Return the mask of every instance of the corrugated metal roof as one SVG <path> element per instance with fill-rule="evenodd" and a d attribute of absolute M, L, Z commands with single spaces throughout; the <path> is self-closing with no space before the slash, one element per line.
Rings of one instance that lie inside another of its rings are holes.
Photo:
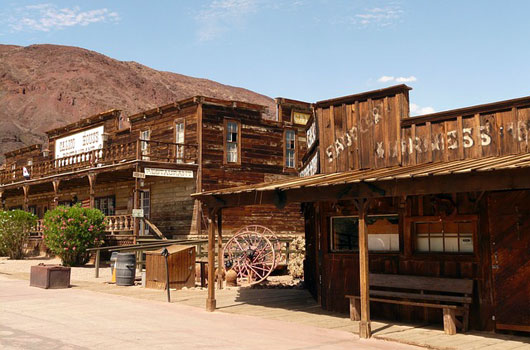
<path fill-rule="evenodd" d="M 455 160 L 455 161 L 422 164 L 410 166 L 398 166 L 380 169 L 358 170 L 329 174 L 320 174 L 308 177 L 300 178 L 293 178 L 277 181 L 211 191 L 193 194 L 194 197 L 214 196 L 218 196 L 249 192 L 256 192 L 278 190 L 282 191 L 303 188 L 312 188 L 354 183 L 406 179 L 430 176 L 435 176 L 501 170 L 530 167 L 530 153 L 496 157 L 487 157 L 476 159 Z"/>

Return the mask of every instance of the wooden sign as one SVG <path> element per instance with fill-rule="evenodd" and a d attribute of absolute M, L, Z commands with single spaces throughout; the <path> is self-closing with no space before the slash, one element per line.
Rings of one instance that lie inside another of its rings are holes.
<path fill-rule="evenodd" d="M 145 168 L 144 171 L 145 175 L 150 176 L 172 177 L 177 178 L 193 178 L 193 171 L 189 170 L 164 169 L 156 168 Z"/>
<path fill-rule="evenodd" d="M 319 170 L 319 157 L 318 150 L 312 157 L 311 159 L 306 165 L 300 172 L 300 177 L 312 176 L 313 175 L 317 174 Z"/>
<path fill-rule="evenodd" d="M 144 216 L 144 210 L 142 209 L 132 209 L 132 217 L 135 218 L 143 218 Z"/>
<path fill-rule="evenodd" d="M 103 148 L 103 140 L 104 126 L 100 126 L 98 127 L 89 129 L 72 135 L 57 139 L 55 143 L 55 159 L 62 158 L 101 149 Z"/>
<path fill-rule="evenodd" d="M 306 125 L 311 115 L 309 113 L 305 113 L 293 111 L 293 122 L 296 124 L 302 125 Z"/>
<path fill-rule="evenodd" d="M 316 121 L 313 121 L 313 122 L 310 127 L 306 130 L 307 147 L 308 151 L 314 145 L 316 140 L 317 140 L 318 135 L 317 132 L 317 128 Z"/>
<path fill-rule="evenodd" d="M 133 172 L 133 178 L 137 178 L 144 179 L 146 178 L 146 174 L 141 172 Z"/>

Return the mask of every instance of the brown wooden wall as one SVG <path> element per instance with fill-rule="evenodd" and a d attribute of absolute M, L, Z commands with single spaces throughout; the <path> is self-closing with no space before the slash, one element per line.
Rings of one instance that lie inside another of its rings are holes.
<path fill-rule="evenodd" d="M 226 108 L 219 106 L 204 105 L 202 112 L 202 145 L 201 188 L 205 191 L 263 182 L 288 176 L 297 176 L 296 172 L 289 169 L 284 169 L 283 143 L 284 133 L 283 123 L 262 120 L 260 113 L 256 111 Z M 223 229 L 229 234 L 248 224 L 257 224 L 266 226 L 275 232 L 284 235 L 304 234 L 303 221 L 299 205 L 290 205 L 283 209 L 277 209 L 273 206 L 253 206 L 223 210 Z M 224 117 L 241 122 L 241 164 L 224 164 L 223 135 Z M 298 136 L 303 132 L 298 131 Z"/>
<path fill-rule="evenodd" d="M 507 108 L 504 105 L 504 109 L 479 112 L 473 114 L 449 115 L 438 118 L 419 118 L 416 122 L 414 118 L 407 120 L 402 129 L 402 148 L 404 165 L 411 165 L 420 163 L 448 161 L 460 159 L 475 158 L 522 153 L 527 153 L 530 149 L 528 143 L 528 135 L 530 127 L 530 107 L 526 106 Z"/>
<path fill-rule="evenodd" d="M 316 115 L 319 125 L 320 159 L 321 173 L 331 173 L 356 169 L 381 168 L 400 164 L 401 160 L 400 146 L 401 142 L 400 121 L 408 116 L 408 90 L 383 96 L 379 95 L 372 98 L 368 96 L 350 99 L 339 104 L 331 102 L 323 105 L 317 104 Z"/>
<path fill-rule="evenodd" d="M 369 272 L 378 273 L 473 279 L 475 283 L 470 322 L 473 329 L 493 329 L 494 325 L 492 320 L 493 308 L 491 279 L 490 238 L 488 222 L 487 195 L 463 193 L 452 199 L 456 206 L 456 211 L 450 215 L 479 215 L 478 232 L 475 239 L 475 252 L 471 254 L 422 254 L 414 253 L 410 233 L 404 223 L 407 217 L 441 215 L 432 204 L 436 201 L 437 196 L 411 197 L 401 203 L 399 199 L 387 199 L 373 202 L 368 214 L 399 214 L 400 252 L 385 253 L 369 252 Z M 306 204 L 306 244 L 312 255 L 307 257 L 306 273 L 309 273 L 308 283 L 315 283 L 309 289 L 317 292 L 326 310 L 348 313 L 349 305 L 345 295 L 359 294 L 359 257 L 357 253 L 331 253 L 329 235 L 332 216 L 341 216 L 356 215 L 356 210 L 353 204 L 346 201 L 334 203 Z M 425 311 L 421 308 L 373 303 L 371 309 L 374 318 L 393 319 L 403 321 L 416 321 L 427 320 L 434 323 L 440 323 L 442 319 L 439 309 Z M 318 284 L 320 274 L 323 284 Z"/>

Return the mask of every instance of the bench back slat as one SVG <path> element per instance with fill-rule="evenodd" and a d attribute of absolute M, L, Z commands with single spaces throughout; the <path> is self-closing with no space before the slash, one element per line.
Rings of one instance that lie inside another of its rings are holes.
<path fill-rule="evenodd" d="M 371 287 L 381 287 L 416 290 L 434 291 L 465 294 L 472 294 L 473 286 L 473 280 L 465 279 L 443 278 L 406 275 L 380 274 L 372 274 L 369 275 L 369 283 Z"/>

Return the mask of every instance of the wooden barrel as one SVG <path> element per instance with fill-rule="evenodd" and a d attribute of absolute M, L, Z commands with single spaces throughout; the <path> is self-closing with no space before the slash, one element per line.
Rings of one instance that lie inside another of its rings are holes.
<path fill-rule="evenodd" d="M 117 255 L 116 268 L 116 284 L 119 286 L 130 286 L 134 285 L 136 265 L 136 255 L 133 253 L 120 253 Z"/>

